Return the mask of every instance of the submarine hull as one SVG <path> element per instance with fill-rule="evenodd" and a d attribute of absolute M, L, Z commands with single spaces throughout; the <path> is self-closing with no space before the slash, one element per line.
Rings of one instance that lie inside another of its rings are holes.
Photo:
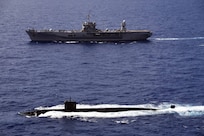
<path fill-rule="evenodd" d="M 21 115 L 30 116 L 39 116 L 41 114 L 45 114 L 46 112 L 53 111 L 71 112 L 115 112 L 130 111 L 145 111 L 143 110 L 148 111 L 146 110 L 155 111 L 159 109 L 149 108 L 89 108 L 89 109 L 87 108 L 85 109 L 75 109 L 74 111 L 72 110 L 68 111 L 70 110 L 61 109 L 57 109 L 45 110 L 36 110 L 25 112 L 20 113 Z"/>

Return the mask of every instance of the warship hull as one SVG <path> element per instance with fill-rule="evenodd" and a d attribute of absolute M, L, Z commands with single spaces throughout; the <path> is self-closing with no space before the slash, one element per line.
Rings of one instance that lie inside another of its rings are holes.
<path fill-rule="evenodd" d="M 147 40 L 152 34 L 150 31 L 146 30 L 137 30 L 129 31 L 121 32 L 123 31 L 113 32 L 77 32 L 62 30 L 43 30 L 39 31 L 35 30 L 26 30 L 26 31 L 30 38 L 32 42 L 72 42 L 70 41 L 79 42 L 123 42 L 142 41 Z"/>

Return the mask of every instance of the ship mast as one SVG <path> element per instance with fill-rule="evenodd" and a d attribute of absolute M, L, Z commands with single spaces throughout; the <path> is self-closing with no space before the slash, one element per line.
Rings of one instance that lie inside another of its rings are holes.
<path fill-rule="evenodd" d="M 87 21 L 90 22 L 90 14 L 88 14 L 87 17 Z"/>
<path fill-rule="evenodd" d="M 90 22 L 91 13 L 90 9 L 89 12 L 87 16 L 87 21 Z"/>

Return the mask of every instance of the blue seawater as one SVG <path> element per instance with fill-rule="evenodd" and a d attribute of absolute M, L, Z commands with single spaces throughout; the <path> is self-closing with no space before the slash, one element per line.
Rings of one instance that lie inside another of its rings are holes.
<path fill-rule="evenodd" d="M 121 0 L 37 0 L 0 0 L 0 136 L 14 136 L 31 135 L 36 136 L 49 135 L 57 136 L 61 135 L 80 136 L 126 135 L 131 136 L 170 136 L 174 135 L 179 136 L 204 136 L 204 86 L 204 15 L 204 0 L 196 0 Z M 98 28 L 105 29 L 118 29 L 122 20 L 126 20 L 128 29 L 148 29 L 153 32 L 153 36 L 146 42 L 138 42 L 119 44 L 112 43 L 90 44 L 31 43 L 29 38 L 24 31 L 28 28 L 43 29 L 81 29 L 81 24 L 86 21 L 86 17 L 90 12 L 91 20 L 96 21 Z M 134 105 L 153 106 L 163 110 L 159 113 L 147 113 L 139 112 L 133 113 L 99 114 L 87 113 L 87 115 L 81 114 L 74 117 L 70 117 L 61 113 L 50 113 L 41 117 L 28 118 L 17 113 L 40 107 L 50 107 L 54 106 L 59 107 L 70 97 L 75 100 L 80 104 L 89 105 L 96 105 L 105 104 L 111 106 L 115 104 L 119 105 Z M 165 110 L 171 103 L 177 106 L 175 111 L 169 110 Z"/>

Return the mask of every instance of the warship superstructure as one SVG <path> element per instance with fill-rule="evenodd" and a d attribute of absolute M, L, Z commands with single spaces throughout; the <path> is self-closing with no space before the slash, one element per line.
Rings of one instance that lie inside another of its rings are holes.
<path fill-rule="evenodd" d="M 124 19 L 121 24 L 121 28 L 117 30 L 111 30 L 105 29 L 107 30 L 101 30 L 96 28 L 96 23 L 94 22 L 88 21 L 83 23 L 82 25 L 82 29 L 77 31 L 78 30 L 54 30 L 50 29 L 44 30 L 40 30 L 30 29 L 26 30 L 26 31 L 30 38 L 32 42 L 68 42 L 72 41 L 77 42 L 123 42 L 142 41 L 147 40 L 152 34 L 153 33 L 148 30 L 127 30 L 126 27 L 126 23 Z"/>

